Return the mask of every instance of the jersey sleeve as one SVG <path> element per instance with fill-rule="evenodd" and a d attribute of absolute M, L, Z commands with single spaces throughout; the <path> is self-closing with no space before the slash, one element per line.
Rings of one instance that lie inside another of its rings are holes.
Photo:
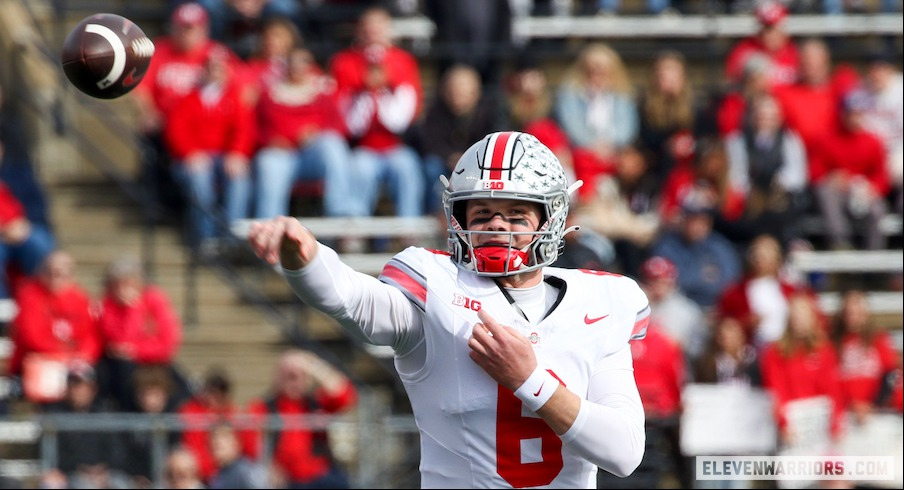
<path fill-rule="evenodd" d="M 422 311 L 400 290 L 380 281 L 375 277 L 355 271 L 341 261 L 335 251 L 319 243 L 318 253 L 307 266 L 299 270 L 284 270 L 287 281 L 295 294 L 307 304 L 323 312 L 338 321 L 346 331 L 359 340 L 372 344 L 391 346 L 398 356 L 408 353 L 424 340 Z"/>
<path fill-rule="evenodd" d="M 650 320 L 651 308 L 647 296 L 634 280 L 623 275 L 619 280 L 625 284 L 619 285 L 619 289 L 624 295 L 622 299 L 623 303 L 628 310 L 625 315 L 629 317 L 633 316 L 633 323 L 628 337 L 628 341 L 640 340 L 645 337 L 648 325 Z"/>
<path fill-rule="evenodd" d="M 427 286 L 425 268 L 423 262 L 423 255 L 418 254 L 417 249 L 408 248 L 393 257 L 384 267 L 379 277 L 380 281 L 394 287 L 403 293 L 413 305 L 423 312 L 426 308 Z"/>

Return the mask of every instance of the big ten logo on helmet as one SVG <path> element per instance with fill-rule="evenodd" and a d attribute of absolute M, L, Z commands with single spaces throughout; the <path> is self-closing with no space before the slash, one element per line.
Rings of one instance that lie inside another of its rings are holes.
<path fill-rule="evenodd" d="M 463 295 L 454 292 L 454 296 L 452 304 L 456 306 L 460 306 L 464 308 L 469 309 L 473 311 L 479 311 L 481 308 L 481 304 L 478 300 L 473 300 Z"/>
<path fill-rule="evenodd" d="M 484 189 L 495 190 L 500 190 L 504 189 L 505 185 L 505 181 L 488 180 L 490 181 L 484 181 L 483 184 Z"/>

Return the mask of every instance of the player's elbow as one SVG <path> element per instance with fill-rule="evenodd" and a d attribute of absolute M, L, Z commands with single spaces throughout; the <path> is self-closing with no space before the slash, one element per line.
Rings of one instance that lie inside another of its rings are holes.
<path fill-rule="evenodd" d="M 628 439 L 628 443 L 618 450 L 609 454 L 605 462 L 599 462 L 597 465 L 616 476 L 623 478 L 630 476 L 637 468 L 640 464 L 644 456 L 645 448 L 645 433 L 642 427 L 640 431 L 634 431 Z"/>

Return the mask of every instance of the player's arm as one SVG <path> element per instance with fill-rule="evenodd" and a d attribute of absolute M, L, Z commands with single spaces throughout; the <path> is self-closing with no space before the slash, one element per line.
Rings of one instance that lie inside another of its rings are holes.
<path fill-rule="evenodd" d="M 400 356 L 408 353 L 423 340 L 422 317 L 419 310 L 397 289 L 381 282 L 372 276 L 355 271 L 341 262 L 335 251 L 317 242 L 313 234 L 295 218 L 282 216 L 265 222 L 254 222 L 249 231 L 249 241 L 257 255 L 271 264 L 280 264 L 290 287 L 301 300 L 334 318 L 350 333 L 363 342 L 392 346 Z"/>

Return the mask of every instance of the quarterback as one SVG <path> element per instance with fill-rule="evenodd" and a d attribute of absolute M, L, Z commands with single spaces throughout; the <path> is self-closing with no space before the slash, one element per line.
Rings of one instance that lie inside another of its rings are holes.
<path fill-rule="evenodd" d="M 644 337 L 649 317 L 648 299 L 632 279 L 607 272 L 551 268 L 562 246 L 571 195 L 582 183 L 568 186 L 562 166 L 550 150 L 528 133 L 501 132 L 488 135 L 465 152 L 444 184 L 443 202 L 448 228 L 448 251 L 409 247 L 389 260 L 378 279 L 345 266 L 334 251 L 320 243 L 297 219 L 284 216 L 253 224 L 248 239 L 258 256 L 281 267 L 292 290 L 305 302 L 328 314 L 361 341 L 393 347 L 395 365 L 409 396 L 420 434 L 422 488 L 459 488 L 538 487 L 595 488 L 597 467 L 623 477 L 633 473 L 644 453 L 644 413 L 634 379 L 629 341 Z"/>

